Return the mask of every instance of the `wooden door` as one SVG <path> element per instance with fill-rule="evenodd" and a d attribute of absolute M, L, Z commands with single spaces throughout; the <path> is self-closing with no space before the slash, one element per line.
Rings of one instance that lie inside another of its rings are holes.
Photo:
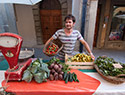
<path fill-rule="evenodd" d="M 41 15 L 41 23 L 42 29 L 43 43 L 45 43 L 57 30 L 62 28 L 61 13 L 61 11 L 59 10 L 42 10 L 40 11 Z"/>
<path fill-rule="evenodd" d="M 58 0 L 43 0 L 40 6 L 41 23 L 42 31 L 43 43 L 45 43 L 57 30 L 62 28 L 62 19 L 61 10 L 61 6 Z"/>

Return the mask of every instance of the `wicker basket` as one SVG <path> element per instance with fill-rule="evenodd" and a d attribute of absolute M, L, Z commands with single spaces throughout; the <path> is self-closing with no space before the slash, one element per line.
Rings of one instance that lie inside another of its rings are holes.
<path fill-rule="evenodd" d="M 48 45 L 43 48 L 44 54 L 45 54 L 50 57 L 53 56 L 57 55 L 59 51 L 63 48 L 63 46 L 62 42 L 58 39 L 51 41 Z M 46 52 L 46 50 L 48 47 L 49 46 L 53 44 L 53 42 L 56 46 L 57 44 L 58 49 L 55 53 L 49 54 Z"/>
<path fill-rule="evenodd" d="M 72 56 L 65 54 L 65 64 L 68 64 L 69 66 L 69 68 L 74 69 L 93 69 L 94 68 L 93 63 L 94 65 L 94 61 L 92 62 L 70 62 L 69 63 L 68 58 L 72 57 Z"/>
<path fill-rule="evenodd" d="M 95 63 L 94 66 L 98 73 L 106 80 L 112 83 L 116 84 L 120 84 L 125 82 L 125 78 L 120 78 L 113 76 L 104 76 L 100 71 L 97 65 Z"/>

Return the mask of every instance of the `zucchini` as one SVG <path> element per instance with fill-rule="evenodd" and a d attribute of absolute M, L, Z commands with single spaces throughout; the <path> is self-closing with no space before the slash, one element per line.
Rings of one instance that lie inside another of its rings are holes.
<path fill-rule="evenodd" d="M 75 81 L 75 74 L 73 72 L 73 81 Z"/>
<path fill-rule="evenodd" d="M 75 82 L 77 81 L 77 76 L 74 72 Z"/>
<path fill-rule="evenodd" d="M 73 78 L 72 73 L 69 73 L 69 81 L 72 82 L 73 80 Z"/>
<path fill-rule="evenodd" d="M 65 80 L 66 85 L 67 84 L 69 79 L 69 75 L 68 72 Z"/>
<path fill-rule="evenodd" d="M 69 71 L 68 75 L 69 73 L 69 77 L 68 81 L 72 80 L 71 79 L 71 73 Z"/>
<path fill-rule="evenodd" d="M 79 82 L 78 78 L 76 81 Z"/>
<path fill-rule="evenodd" d="M 73 74 L 71 74 L 71 77 L 70 82 L 73 82 Z"/>
<path fill-rule="evenodd" d="M 63 79 L 65 80 L 67 76 L 67 72 L 64 72 L 64 76 Z"/>

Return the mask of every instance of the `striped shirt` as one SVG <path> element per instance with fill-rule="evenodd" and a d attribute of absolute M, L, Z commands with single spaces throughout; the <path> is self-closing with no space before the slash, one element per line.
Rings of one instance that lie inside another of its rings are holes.
<path fill-rule="evenodd" d="M 76 40 L 82 40 L 83 38 L 78 30 L 73 30 L 73 31 L 70 36 L 67 36 L 64 31 L 64 29 L 59 29 L 61 30 L 56 31 L 54 35 L 53 36 L 54 39 L 58 39 L 56 38 L 61 39 L 59 40 L 63 43 L 63 47 L 61 51 L 60 51 L 58 56 L 63 60 L 64 60 L 65 56 L 65 54 L 72 54 L 73 51 L 75 46 Z"/>

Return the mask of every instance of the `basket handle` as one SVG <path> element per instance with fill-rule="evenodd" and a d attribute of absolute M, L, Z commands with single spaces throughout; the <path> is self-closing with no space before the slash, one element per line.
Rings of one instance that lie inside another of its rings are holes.
<path fill-rule="evenodd" d="M 125 77 L 125 74 L 120 74 L 118 75 L 116 76 L 118 77 Z"/>

